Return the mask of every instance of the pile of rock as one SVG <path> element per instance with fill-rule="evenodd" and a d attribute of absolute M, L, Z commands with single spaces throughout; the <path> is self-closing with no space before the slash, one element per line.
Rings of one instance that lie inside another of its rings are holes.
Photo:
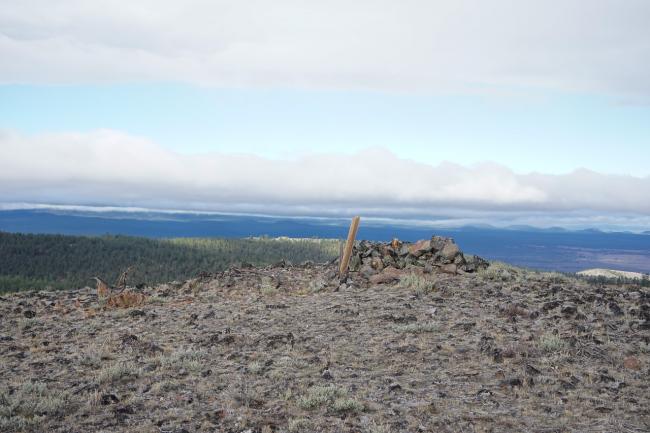
<path fill-rule="evenodd" d="M 464 272 L 472 273 L 488 267 L 489 263 L 478 256 L 464 255 L 452 238 L 434 236 L 429 240 L 421 240 L 414 243 L 402 242 L 396 239 L 389 243 L 372 242 L 364 240 L 355 244 L 349 266 L 350 271 L 358 271 L 362 276 L 369 278 L 380 273 L 394 269 L 400 270 L 405 268 L 418 267 L 425 273 L 429 273 L 435 270 L 453 274 Z"/>

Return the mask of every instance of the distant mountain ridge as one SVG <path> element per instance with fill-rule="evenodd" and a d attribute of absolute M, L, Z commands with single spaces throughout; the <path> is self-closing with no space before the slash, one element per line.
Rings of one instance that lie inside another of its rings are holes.
<path fill-rule="evenodd" d="M 21 218 L 25 223 L 29 219 L 36 219 L 39 214 L 43 221 L 43 227 L 33 226 L 34 229 L 41 230 L 45 233 L 53 233 L 48 225 L 51 221 L 46 221 L 46 215 L 66 217 L 94 218 L 104 220 L 122 220 L 179 222 L 253 220 L 269 222 L 290 221 L 313 223 L 314 222 L 325 222 L 329 225 L 337 225 L 347 227 L 349 223 L 349 217 L 333 217 L 237 214 L 213 212 L 171 210 L 173 211 L 140 209 L 134 210 L 120 210 L 116 208 L 107 208 L 110 210 L 97 210 L 102 208 L 84 207 L 74 208 L 43 207 L 31 209 L 0 209 L 0 221 L 20 223 Z M 650 230 L 639 232 L 624 230 L 608 231 L 596 228 L 570 229 L 558 226 L 543 227 L 521 224 L 498 226 L 486 223 L 479 223 L 460 225 L 451 224 L 447 226 L 439 225 L 432 226 L 423 224 L 421 219 L 407 219 L 393 220 L 389 218 L 364 218 L 364 226 L 397 226 L 415 229 L 420 227 L 432 230 L 439 228 L 443 230 L 504 230 L 547 233 L 605 233 L 650 234 Z"/>

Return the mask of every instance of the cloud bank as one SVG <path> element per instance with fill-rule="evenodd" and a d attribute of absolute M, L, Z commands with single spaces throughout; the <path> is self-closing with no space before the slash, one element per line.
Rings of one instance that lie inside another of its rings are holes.
<path fill-rule="evenodd" d="M 142 0 L 138 2 L 65 0 L 54 2 L 46 0 L 6 0 L 0 9 L 0 83 L 92 83 L 150 81 L 179 81 L 220 86 L 266 86 L 448 92 L 496 92 L 526 87 L 565 91 L 594 92 L 628 98 L 650 98 L 650 2 L 643 0 L 606 0 L 488 1 L 466 0 L 444 1 L 417 0 L 395 1 L 377 0 L 310 2 L 291 0 L 264 1 Z"/>
<path fill-rule="evenodd" d="M 582 169 L 563 175 L 519 174 L 491 162 L 468 167 L 449 163 L 434 166 L 400 158 L 383 149 L 369 149 L 352 155 L 330 154 L 309 154 L 290 160 L 271 160 L 252 155 L 212 153 L 201 155 L 188 155 L 172 152 L 146 139 L 111 130 L 99 130 L 87 133 L 64 133 L 29 135 L 5 130 L 0 132 L 0 201 L 131 206 L 146 208 L 229 211 L 305 215 L 343 215 L 359 212 L 367 215 L 403 217 L 441 215 L 446 212 L 470 217 L 482 213 L 505 214 L 564 214 L 577 213 L 631 215 L 642 216 L 647 222 L 650 215 L 650 178 L 602 174 Z"/>

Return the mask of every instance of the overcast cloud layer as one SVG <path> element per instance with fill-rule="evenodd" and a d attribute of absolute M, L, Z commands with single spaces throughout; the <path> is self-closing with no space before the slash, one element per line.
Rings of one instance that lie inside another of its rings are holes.
<path fill-rule="evenodd" d="M 200 156 L 181 155 L 167 150 L 148 140 L 111 130 L 101 130 L 90 133 L 48 134 L 31 136 L 11 131 L 0 131 L 0 201 L 81 204 L 99 204 L 161 208 L 258 212 L 311 215 L 356 212 L 377 215 L 439 215 L 443 209 L 459 209 L 468 216 L 483 212 L 537 212 L 551 213 L 591 212 L 603 215 L 610 213 L 650 216 L 650 176 L 643 178 L 601 174 L 581 169 L 565 175 L 516 174 L 504 166 L 488 163 L 467 167 L 449 163 L 433 166 L 399 158 L 386 150 L 372 149 L 353 155 L 321 154 L 307 155 L 295 160 L 269 160 L 257 156 L 213 153 Z"/>
<path fill-rule="evenodd" d="M 92 2 L 81 0 L 4 0 L 0 9 L 0 83 L 82 83 L 166 80 L 225 86 L 275 86 L 413 91 L 445 91 L 496 92 L 520 87 L 603 93 L 627 99 L 650 98 L 650 2 L 646 0 L 549 0 L 545 1 L 477 0 L 432 1 L 428 0 L 383 1 L 379 0 L 309 2 L 296 0 L 256 1 L 110 1 Z"/>

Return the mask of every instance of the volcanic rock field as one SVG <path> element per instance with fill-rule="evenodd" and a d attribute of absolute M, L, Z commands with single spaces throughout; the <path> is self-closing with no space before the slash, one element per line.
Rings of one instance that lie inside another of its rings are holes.
<path fill-rule="evenodd" d="M 436 237 L 415 244 L 359 242 L 354 251 L 348 276 L 341 282 L 337 263 L 292 265 L 284 262 L 263 268 L 241 265 L 219 273 L 206 272 L 188 281 L 128 289 L 105 300 L 92 288 L 65 291 L 22 292 L 0 296 L 0 432 L 234 432 L 239 433 L 314 432 L 650 432 L 650 289 L 633 284 L 596 284 L 561 274 L 535 272 L 464 255 L 451 240 Z"/>

